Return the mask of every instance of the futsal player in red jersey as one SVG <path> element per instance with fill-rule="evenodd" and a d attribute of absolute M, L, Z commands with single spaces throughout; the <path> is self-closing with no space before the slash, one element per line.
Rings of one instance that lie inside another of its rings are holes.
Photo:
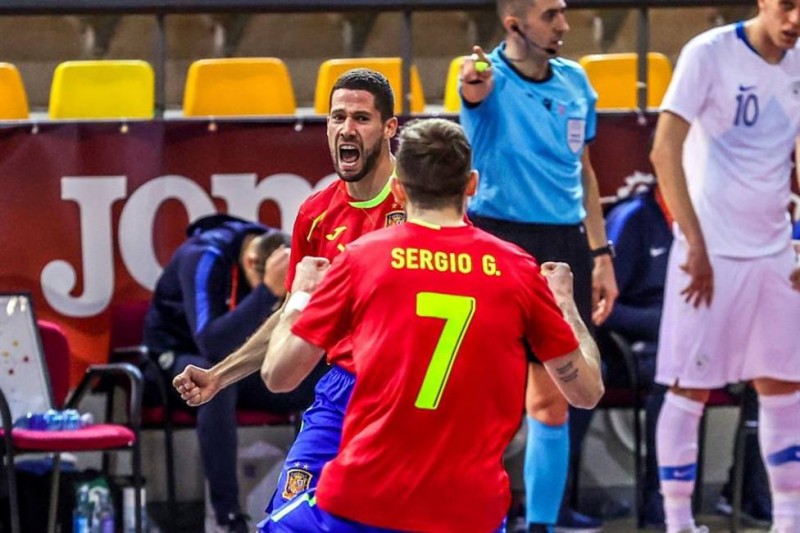
<path fill-rule="evenodd" d="M 349 243 L 365 233 L 404 222 L 406 214 L 391 194 L 389 183 L 395 166 L 389 143 L 396 133 L 398 121 L 394 116 L 394 96 L 388 80 L 380 73 L 367 69 L 354 69 L 340 76 L 331 90 L 331 106 L 327 121 L 328 144 L 336 173 L 340 179 L 324 189 L 310 196 L 300 207 L 292 233 L 291 255 L 287 277 L 287 289 L 291 287 L 297 263 L 305 256 L 317 256 L 332 259 L 341 253 Z M 332 368 L 317 384 L 314 404 L 303 414 L 303 428 L 289 451 L 275 494 L 267 509 L 280 506 L 300 492 L 316 485 L 322 466 L 336 455 L 339 448 L 343 416 L 354 380 L 349 343 L 345 342 L 327 352 Z M 207 402 L 220 390 L 261 368 L 275 320 L 268 321 L 238 350 L 210 370 L 190 366 L 173 380 L 173 384 L 190 406 Z"/>
<path fill-rule="evenodd" d="M 487 532 L 501 530 L 510 501 L 509 484 L 501 456 L 517 429 L 524 402 L 527 365 L 522 341 L 528 342 L 571 404 L 592 408 L 603 393 L 597 348 L 581 319 L 572 296 L 572 278 L 567 264 L 547 263 L 540 267 L 524 250 L 463 222 L 465 201 L 476 190 L 477 174 L 471 170 L 471 148 L 460 126 L 448 120 L 432 119 L 409 123 L 402 132 L 392 193 L 407 208 L 407 224 L 369 233 L 348 246 L 328 270 L 327 259 L 306 257 L 298 267 L 291 296 L 275 328 L 264 365 L 267 386 L 278 393 L 307 374 L 330 348 L 349 336 L 356 379 L 345 417 L 342 442 L 338 455 L 324 467 L 317 487 L 276 510 L 260 527 L 265 532 L 327 531 L 348 532 Z"/>

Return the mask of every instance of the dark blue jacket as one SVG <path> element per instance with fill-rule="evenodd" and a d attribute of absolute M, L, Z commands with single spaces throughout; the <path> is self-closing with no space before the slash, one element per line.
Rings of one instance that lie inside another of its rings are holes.
<path fill-rule="evenodd" d="M 262 282 L 252 291 L 238 262 L 242 243 L 247 234 L 262 234 L 273 230 L 265 226 L 224 215 L 213 215 L 199 219 L 187 229 L 188 240 L 179 247 L 164 270 L 156 286 L 145 322 L 144 343 L 155 357 L 164 352 L 171 351 L 177 356 L 184 354 L 202 355 L 215 364 L 243 344 L 270 315 L 277 299 Z M 238 275 L 235 309 L 230 309 L 234 279 Z"/>
<path fill-rule="evenodd" d="M 623 334 L 631 341 L 657 342 L 663 302 L 663 296 L 668 257 L 673 238 L 671 230 L 655 198 L 655 191 L 652 189 L 636 195 L 613 208 L 606 218 L 606 229 L 609 240 L 614 242 L 616 250 L 614 266 L 620 296 L 615 303 L 612 312 L 604 325 Z"/>

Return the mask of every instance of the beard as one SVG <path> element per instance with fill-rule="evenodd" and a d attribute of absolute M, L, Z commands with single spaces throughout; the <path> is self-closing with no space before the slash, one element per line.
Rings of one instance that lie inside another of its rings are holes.
<path fill-rule="evenodd" d="M 354 174 L 343 175 L 338 164 L 338 152 L 337 155 L 337 159 L 336 172 L 340 179 L 346 182 L 351 183 L 359 182 L 374 169 L 381 154 L 383 149 L 383 145 L 382 141 L 378 141 L 370 150 L 365 150 L 362 155 L 363 159 L 363 163 L 360 171 Z"/>

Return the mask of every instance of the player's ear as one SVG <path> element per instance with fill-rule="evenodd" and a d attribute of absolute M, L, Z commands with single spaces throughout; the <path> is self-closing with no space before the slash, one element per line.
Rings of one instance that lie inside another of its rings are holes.
<path fill-rule="evenodd" d="M 394 197 L 396 202 L 404 208 L 406 207 L 407 199 L 407 195 L 405 189 L 395 175 L 390 180 L 390 185 L 391 191 Z"/>
<path fill-rule="evenodd" d="M 384 136 L 386 139 L 390 139 L 394 138 L 397 132 L 398 126 L 398 118 L 394 117 L 389 118 L 384 124 Z"/>
<path fill-rule="evenodd" d="M 519 22 L 516 16 L 508 15 L 503 17 L 501 22 L 504 29 L 508 34 L 514 33 L 519 34 L 520 30 Z"/>
<path fill-rule="evenodd" d="M 479 177 L 479 172 L 473 168 L 470 173 L 469 179 L 465 190 L 465 194 L 469 197 L 474 196 L 477 190 L 477 186 Z"/>

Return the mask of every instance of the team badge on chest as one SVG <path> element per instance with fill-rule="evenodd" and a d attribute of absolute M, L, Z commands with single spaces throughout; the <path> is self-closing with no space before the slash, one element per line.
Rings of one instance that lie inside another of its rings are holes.
<path fill-rule="evenodd" d="M 313 475 L 307 470 L 300 468 L 292 468 L 287 471 L 286 481 L 282 493 L 283 498 L 287 499 L 292 499 L 298 494 L 308 489 L 310 485 Z"/>
<path fill-rule="evenodd" d="M 406 220 L 406 216 L 405 211 L 399 210 L 397 211 L 392 211 L 386 215 L 386 221 L 385 225 L 386 227 L 398 225 L 403 224 Z"/>

